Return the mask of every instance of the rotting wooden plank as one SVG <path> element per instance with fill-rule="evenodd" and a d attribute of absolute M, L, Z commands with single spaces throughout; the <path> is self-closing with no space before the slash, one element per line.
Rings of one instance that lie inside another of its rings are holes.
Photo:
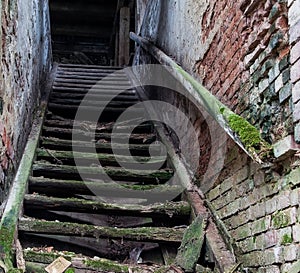
<path fill-rule="evenodd" d="M 75 69 L 93 69 L 114 70 L 120 70 L 123 68 L 121 67 L 113 66 L 109 66 L 93 65 L 75 64 L 59 64 L 58 69 L 64 69 L 68 68 Z"/>
<path fill-rule="evenodd" d="M 122 7 L 120 10 L 120 16 L 119 21 L 120 19 L 119 26 L 119 40 L 118 61 L 118 65 L 123 66 L 125 66 L 129 64 L 130 44 L 130 39 L 129 35 L 130 29 L 130 8 L 126 7 Z"/>
<path fill-rule="evenodd" d="M 37 158 L 49 161 L 57 161 L 65 163 L 70 162 L 74 162 L 74 158 L 81 160 L 85 162 L 91 160 L 89 161 L 94 161 L 95 159 L 100 161 L 102 165 L 104 164 L 108 165 L 111 164 L 116 165 L 116 163 L 130 163 L 134 166 L 136 164 L 147 163 L 147 167 L 150 164 L 163 164 L 167 158 L 160 156 L 154 157 L 148 158 L 150 157 L 146 157 L 136 156 L 136 157 L 120 155 L 116 156 L 112 154 L 94 153 L 89 153 L 65 151 L 60 151 L 41 149 L 37 149 Z M 132 161 L 135 160 L 136 162 Z"/>
<path fill-rule="evenodd" d="M 72 223 L 62 222 L 56 222 L 36 220 L 23 218 L 19 222 L 19 230 L 24 232 L 31 233 L 52 234 L 74 236 L 78 235 L 83 237 L 102 238 L 109 238 L 129 240 L 133 241 L 152 242 L 175 243 L 180 243 L 184 232 L 183 228 L 174 229 L 176 228 L 152 227 L 130 228 L 123 228 L 103 227 L 88 225 Z"/>
<path fill-rule="evenodd" d="M 142 217 L 153 217 L 164 216 L 172 218 L 175 217 L 188 217 L 190 214 L 190 207 L 188 203 L 183 201 L 179 202 L 173 202 L 159 203 L 151 205 L 146 206 L 138 205 L 130 205 L 112 204 L 100 202 L 81 199 L 71 198 L 62 198 L 50 197 L 41 195 L 33 194 L 31 195 L 27 194 L 24 199 L 25 205 L 29 208 L 34 209 L 41 208 L 51 210 L 71 211 L 76 212 L 97 213 L 101 214 L 122 215 Z"/>
<path fill-rule="evenodd" d="M 136 95 L 134 91 L 130 91 L 133 89 L 130 87 L 126 88 L 103 85 L 101 86 L 87 86 L 85 87 L 73 86 L 68 87 L 64 86 L 53 86 L 54 91 L 70 93 L 74 92 L 74 94 L 87 94 L 92 95 L 97 94 L 101 95 L 105 94 L 109 94 L 113 97 L 114 96 L 121 95 L 134 96 Z"/>
<path fill-rule="evenodd" d="M 86 129 L 95 131 L 97 133 L 110 132 L 114 129 L 117 129 L 119 133 L 120 132 L 131 132 L 134 127 L 134 133 L 151 133 L 153 130 L 153 125 L 148 123 L 143 124 L 136 126 L 137 125 L 132 126 L 128 125 L 118 125 L 113 122 L 105 124 L 107 125 L 99 124 L 96 125 L 91 122 L 83 121 L 75 121 L 70 119 L 58 120 L 53 118 L 51 119 L 46 119 L 44 123 L 45 126 L 48 127 L 64 128 L 69 129 L 67 128 L 80 129 Z"/>
<path fill-rule="evenodd" d="M 56 259 L 61 256 L 68 260 L 72 263 L 72 268 L 75 268 L 76 272 L 79 270 L 85 270 L 82 272 L 90 272 L 86 270 L 96 270 L 91 272 L 106 273 L 108 272 L 123 273 L 130 273 L 153 272 L 178 273 L 182 272 L 180 269 L 173 266 L 149 265 L 122 264 L 115 261 L 110 260 L 102 258 L 90 258 L 79 256 L 77 256 L 73 253 L 67 253 L 69 254 L 50 252 L 52 253 L 34 251 L 29 249 L 24 251 L 24 255 L 26 259 L 29 263 L 36 263 L 40 262 L 39 266 L 43 266 L 43 264 L 48 264 L 52 262 Z"/>
<path fill-rule="evenodd" d="M 70 151 L 74 149 L 77 151 L 90 152 L 94 152 L 95 150 L 98 152 L 113 153 L 111 143 L 95 143 L 83 141 L 76 141 L 60 139 L 48 137 L 42 137 L 42 146 L 51 149 Z M 145 155 L 143 156 L 149 155 L 149 144 L 129 144 L 128 149 L 121 144 L 115 143 L 114 146 L 114 154 L 123 154 L 129 150 L 132 155 Z M 151 149 L 153 153 L 160 152 L 161 146 L 158 144 L 151 144 Z"/>
<path fill-rule="evenodd" d="M 122 90 L 126 90 L 132 88 L 132 86 L 128 84 L 119 85 L 112 81 L 100 81 L 95 84 L 81 83 L 72 83 L 56 82 L 53 84 L 53 88 L 54 90 L 58 88 L 74 88 L 80 89 L 78 88 L 85 89 L 91 89 L 95 90 L 100 89 L 105 89 Z"/>
<path fill-rule="evenodd" d="M 100 107 L 106 107 L 104 106 L 111 107 L 121 108 L 133 106 L 136 102 L 134 101 L 118 101 L 116 100 L 108 102 L 106 101 L 97 101 L 88 99 L 90 100 L 84 100 L 85 105 L 94 106 L 99 108 Z M 51 104 L 52 103 L 60 105 L 77 105 L 77 106 L 81 104 L 81 102 L 80 100 L 76 100 L 69 98 L 52 98 L 51 100 Z M 141 108 L 140 105 L 139 108 Z"/>
<path fill-rule="evenodd" d="M 176 264 L 180 266 L 186 272 L 194 272 L 197 262 L 200 256 L 205 236 L 205 231 L 207 220 L 203 216 L 199 215 L 186 230 L 183 236 L 183 239 L 181 245 L 178 250 L 178 253 L 176 257 Z"/>
<path fill-rule="evenodd" d="M 50 90 L 56 70 L 56 65 L 50 74 L 48 83 L 45 89 L 45 95 L 44 99 L 41 103 L 40 108 L 36 114 L 28 139 L 20 164 L 13 182 L 6 206 L 1 219 L 0 226 L 0 256 L 8 270 L 13 268 L 13 249 L 12 249 L 18 218 L 27 186 L 27 182 L 31 171 L 31 168 L 37 146 L 42 129 L 42 125 L 44 118 Z"/>
<path fill-rule="evenodd" d="M 61 73 L 56 76 L 56 80 L 73 80 L 71 79 L 80 80 L 94 80 L 94 81 L 98 80 L 102 80 L 107 77 L 107 74 L 98 74 L 98 76 L 96 75 L 83 75 L 75 73 Z M 125 81 L 129 79 L 125 76 L 115 76 L 111 74 L 109 76 L 110 81 L 111 80 L 120 81 Z"/>
<path fill-rule="evenodd" d="M 130 86 L 130 82 L 127 80 L 117 80 L 116 78 L 110 79 L 112 78 L 102 79 L 85 79 L 87 78 L 81 79 L 75 78 L 69 79 L 61 78 L 57 77 L 55 80 L 55 85 L 58 84 L 70 83 L 75 84 L 88 84 L 97 85 L 97 83 L 101 82 L 101 84 L 115 85 L 118 86 L 118 85 L 125 86 Z"/>
<path fill-rule="evenodd" d="M 90 140 L 90 141 L 94 140 L 98 141 L 102 139 L 110 142 L 112 134 L 110 133 L 93 133 L 92 130 L 89 131 L 77 129 L 60 128 L 43 126 L 43 134 L 49 137 L 53 137 L 70 140 L 75 138 L 79 141 L 82 140 Z M 156 134 L 131 134 L 130 137 L 128 133 L 116 133 L 112 136 L 115 142 L 127 143 L 128 138 L 132 144 L 147 144 L 151 143 L 156 140 Z"/>
<path fill-rule="evenodd" d="M 80 178 L 79 173 L 84 174 L 84 175 L 101 179 L 103 174 L 109 175 L 113 179 L 123 181 L 132 181 L 153 183 L 157 184 L 162 183 L 170 179 L 173 175 L 173 171 L 169 169 L 157 170 L 129 170 L 120 168 L 108 167 L 101 168 L 99 167 L 90 167 L 59 165 L 49 164 L 38 162 L 33 163 L 33 171 L 35 175 L 40 176 L 55 177 L 59 177 Z"/>
<path fill-rule="evenodd" d="M 102 181 L 84 181 L 68 180 L 52 179 L 41 177 L 29 177 L 29 185 L 31 192 L 40 192 L 52 194 L 52 196 L 65 196 L 72 197 L 79 194 L 90 194 L 92 189 L 97 192 L 101 192 L 101 196 L 108 196 L 123 197 L 125 198 L 134 196 L 136 197 L 145 198 L 149 195 L 153 200 L 155 196 L 157 200 L 169 200 L 168 198 L 169 196 L 174 197 L 178 192 L 179 194 L 182 190 L 181 186 L 159 185 L 141 185 L 123 184 L 120 182 L 110 183 L 106 183 Z"/>
<path fill-rule="evenodd" d="M 127 95 L 122 92 L 121 94 L 117 94 L 112 99 L 112 97 L 109 92 L 105 92 L 101 93 L 97 92 L 98 93 L 93 92 L 88 94 L 88 98 L 93 100 L 96 101 L 112 101 L 116 100 L 121 101 L 130 101 L 137 102 L 138 100 L 135 94 L 133 93 L 129 93 L 131 94 Z M 71 99 L 76 100 L 82 100 L 87 95 L 84 93 L 76 93 L 62 92 L 64 93 L 52 91 L 54 92 L 51 93 L 51 98 Z"/>

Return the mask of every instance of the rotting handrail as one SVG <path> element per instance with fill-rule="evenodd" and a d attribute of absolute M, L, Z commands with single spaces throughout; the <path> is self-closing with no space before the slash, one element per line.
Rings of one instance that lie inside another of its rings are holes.
<path fill-rule="evenodd" d="M 131 32 L 129 37 L 148 52 L 161 64 L 166 66 L 171 74 L 189 91 L 191 96 L 213 117 L 224 130 L 234 141 L 240 147 L 254 160 L 258 163 L 262 165 L 264 157 L 268 154 L 271 147 L 262 139 L 258 130 L 246 120 L 232 111 L 225 105 L 221 102 L 191 75 L 162 51 L 148 40 Z M 247 134 L 247 129 L 255 136 L 256 141 L 252 143 L 247 143 L 247 139 L 243 139 L 243 132 Z M 259 145 L 259 149 L 255 148 Z"/>

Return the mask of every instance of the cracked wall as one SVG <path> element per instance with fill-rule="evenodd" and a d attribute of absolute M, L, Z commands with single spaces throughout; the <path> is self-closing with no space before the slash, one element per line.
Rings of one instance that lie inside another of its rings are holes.
<path fill-rule="evenodd" d="M 1 30 L 0 51 L 1 55 L 0 107 L 0 133 L 1 137 L 0 144 L 0 205 L 4 206 L 4 200 L 8 193 L 13 176 L 17 168 L 31 125 L 32 118 L 35 111 L 38 106 L 41 95 L 41 91 L 40 87 L 44 84 L 46 75 L 50 68 L 51 52 L 48 5 L 48 0 L 31 0 L 27 1 L 17 0 L 6 0 L 1 2 Z"/>

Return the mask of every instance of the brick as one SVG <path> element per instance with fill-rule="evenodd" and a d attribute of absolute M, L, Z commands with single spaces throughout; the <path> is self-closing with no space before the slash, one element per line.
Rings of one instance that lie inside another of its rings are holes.
<path fill-rule="evenodd" d="M 294 189 L 292 192 L 291 190 L 290 197 L 291 206 L 294 206 L 299 205 L 300 201 L 300 188 L 298 188 Z"/>
<path fill-rule="evenodd" d="M 266 214 L 270 214 L 274 213 L 277 209 L 277 200 L 276 198 L 272 198 L 272 199 L 266 201 Z"/>
<path fill-rule="evenodd" d="M 258 86 L 259 88 L 259 93 L 263 93 L 269 86 L 269 81 L 268 79 L 264 79 L 260 81 Z"/>
<path fill-rule="evenodd" d="M 296 260 L 297 258 L 297 253 L 299 253 L 299 245 L 295 245 L 294 244 L 284 247 L 283 252 L 285 262 L 291 262 Z"/>
<path fill-rule="evenodd" d="M 271 221 L 271 216 L 266 216 L 268 217 L 262 218 L 256 221 L 251 224 L 252 225 L 251 232 L 252 230 L 252 235 L 255 235 L 266 231 L 270 229 Z"/>
<path fill-rule="evenodd" d="M 288 12 L 289 24 L 291 26 L 295 25 L 300 19 L 300 1 L 295 1 L 290 7 Z"/>
<path fill-rule="evenodd" d="M 292 231 L 293 237 L 294 242 L 300 242 L 300 224 L 298 223 L 292 227 Z"/>
<path fill-rule="evenodd" d="M 247 267 L 255 265 L 257 266 L 261 266 L 265 264 L 265 258 L 261 251 L 255 251 L 250 253 L 242 255 L 240 259 L 244 267 Z"/>
<path fill-rule="evenodd" d="M 282 103 L 284 102 L 291 97 L 292 93 L 291 83 L 288 83 L 283 86 L 283 87 L 279 92 L 279 102 Z"/>
<path fill-rule="evenodd" d="M 283 261 L 283 252 L 281 247 L 274 247 L 276 248 L 269 249 L 264 252 L 264 260 L 265 264 L 263 265 L 269 265 L 282 263 Z"/>
<path fill-rule="evenodd" d="M 299 102 L 300 98 L 300 81 L 298 81 L 292 88 L 292 92 L 293 102 L 295 103 Z"/>
<path fill-rule="evenodd" d="M 215 199 L 219 196 L 220 196 L 220 185 L 217 186 L 213 189 L 207 194 L 209 200 L 211 201 Z"/>
<path fill-rule="evenodd" d="M 291 227 L 287 227 L 282 229 L 281 228 L 278 232 L 279 240 L 280 245 L 287 245 L 291 244 L 293 240 L 292 235 L 292 229 Z"/>
<path fill-rule="evenodd" d="M 284 56 L 282 59 L 281 59 L 279 63 L 279 67 L 280 71 L 282 71 L 289 66 L 290 62 L 289 61 L 289 55 Z"/>
<path fill-rule="evenodd" d="M 295 135 L 295 139 L 296 143 L 299 143 L 300 145 L 300 123 L 298 123 L 295 127 L 295 131 L 294 129 Z"/>
<path fill-rule="evenodd" d="M 289 68 L 287 69 L 282 72 L 283 78 L 283 84 L 285 84 L 289 82 L 290 80 L 290 69 Z"/>
<path fill-rule="evenodd" d="M 257 219 L 265 216 L 266 214 L 266 204 L 264 203 L 259 203 L 255 205 L 250 207 L 250 212 L 251 210 L 250 215 L 251 215 L 255 218 Z"/>
<path fill-rule="evenodd" d="M 272 227 L 275 229 L 277 229 L 289 226 L 295 223 L 296 221 L 296 208 L 294 207 L 283 211 L 279 211 L 273 215 L 272 216 Z"/>
<path fill-rule="evenodd" d="M 300 58 L 300 41 L 299 41 L 291 48 L 290 59 L 290 63 L 293 64 Z"/>
<path fill-rule="evenodd" d="M 293 118 L 293 119 L 295 123 L 299 121 L 300 119 L 300 101 L 294 105 Z"/>
<path fill-rule="evenodd" d="M 290 28 L 290 44 L 294 44 L 294 43 L 300 36 L 300 21 L 297 22 L 297 23 Z"/>
<path fill-rule="evenodd" d="M 277 92 L 278 94 L 279 90 L 283 87 L 283 77 L 281 73 L 275 81 L 275 92 Z"/>
<path fill-rule="evenodd" d="M 297 62 L 292 65 L 291 70 L 291 82 L 293 83 L 297 82 L 300 78 L 300 58 Z"/>
<path fill-rule="evenodd" d="M 245 224 L 247 225 L 244 225 L 232 231 L 231 232 L 232 235 L 235 240 L 239 241 L 246 238 L 251 236 L 251 226 L 249 224 Z"/>
<path fill-rule="evenodd" d="M 294 136 L 290 135 L 279 141 L 273 145 L 274 156 L 277 158 L 281 158 L 283 159 L 293 154 L 299 150 L 300 150 L 300 145 L 296 144 L 294 138 Z"/>
<path fill-rule="evenodd" d="M 276 62 L 274 66 L 270 69 L 269 74 L 268 72 L 269 82 L 271 83 L 278 77 L 280 73 L 279 66 L 279 62 Z"/>
<path fill-rule="evenodd" d="M 296 186 L 300 184 L 300 167 L 299 167 L 295 169 L 290 172 L 287 177 L 289 183 L 293 185 L 294 186 Z"/>
<path fill-rule="evenodd" d="M 279 232 L 278 234 L 277 230 L 270 230 L 264 234 L 264 248 L 268 248 L 276 245 L 279 243 Z"/>

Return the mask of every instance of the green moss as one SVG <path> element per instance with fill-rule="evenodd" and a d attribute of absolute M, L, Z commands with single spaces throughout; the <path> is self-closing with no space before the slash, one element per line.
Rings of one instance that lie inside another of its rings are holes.
<path fill-rule="evenodd" d="M 83 262 L 89 267 L 95 269 L 100 269 L 104 271 L 111 272 L 121 273 L 125 272 L 129 272 L 128 266 L 119 264 L 105 259 L 102 259 L 96 260 L 87 259 Z"/>
<path fill-rule="evenodd" d="M 273 216 L 272 219 L 273 224 L 274 228 L 278 229 L 281 228 L 288 226 L 288 225 L 290 221 L 290 217 L 286 214 L 282 212 L 279 212 Z"/>
<path fill-rule="evenodd" d="M 293 241 L 292 237 L 288 234 L 284 234 L 281 241 L 281 244 L 284 245 L 292 243 Z"/>
<path fill-rule="evenodd" d="M 228 121 L 231 129 L 235 132 L 236 132 L 242 142 L 245 146 L 245 147 L 249 149 L 250 148 L 259 149 L 262 142 L 259 131 L 252 125 L 243 118 L 237 115 L 233 114 L 229 116 Z"/>

